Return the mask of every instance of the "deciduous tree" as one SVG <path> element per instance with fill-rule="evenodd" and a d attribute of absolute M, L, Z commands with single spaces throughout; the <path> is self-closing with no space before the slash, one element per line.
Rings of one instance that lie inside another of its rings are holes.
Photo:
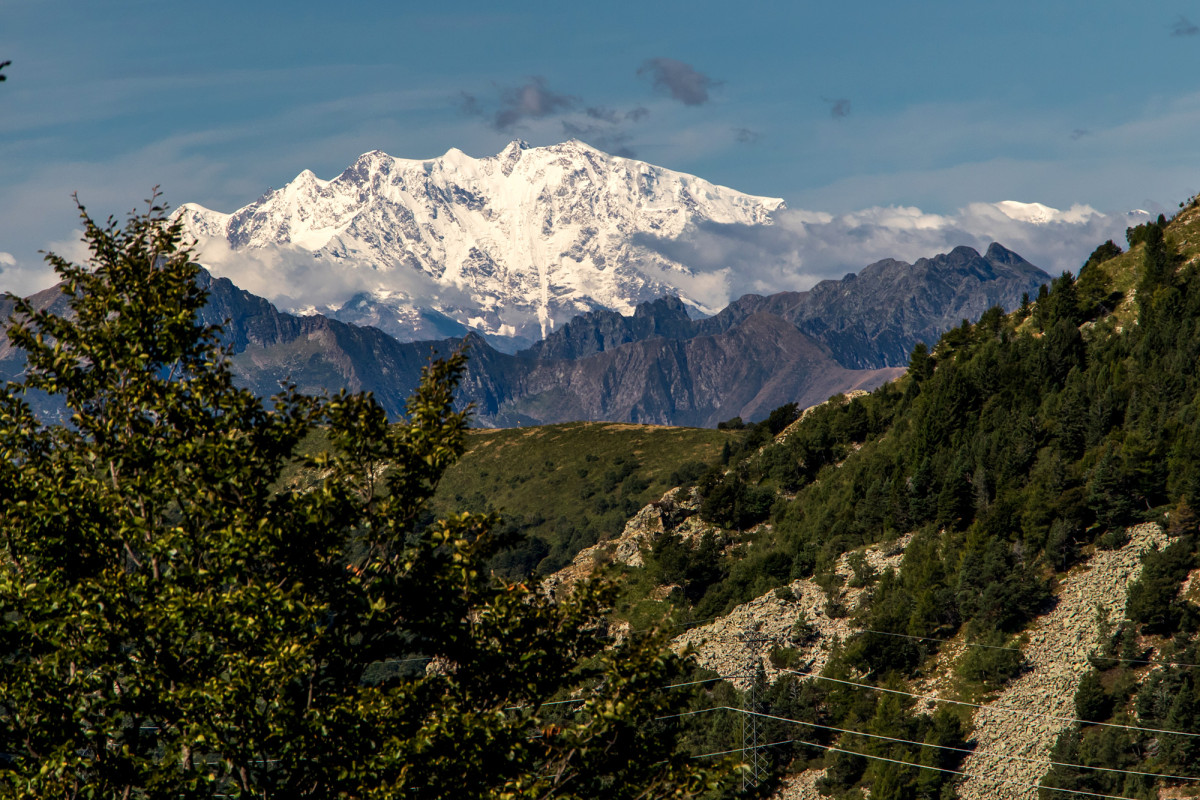
<path fill-rule="evenodd" d="M 468 416 L 452 404 L 465 354 L 430 364 L 401 424 L 392 424 L 370 396 L 306 397 L 287 386 L 267 404 L 236 385 L 216 330 L 196 322 L 206 298 L 180 224 L 153 201 L 125 224 L 95 222 L 80 208 L 92 261 L 84 266 L 50 255 L 71 311 L 61 316 L 18 299 L 8 335 L 29 357 L 24 377 L 0 395 L 0 759 L 0 795 L 23 797 L 342 797 L 613 798 L 701 796 L 729 777 L 729 768 L 709 769 L 677 749 L 670 723 L 654 721 L 681 700 L 668 688 L 682 668 L 657 635 L 632 636 L 617 644 L 602 636 L 609 589 L 589 583 L 556 604 L 532 589 L 489 578 L 484 565 L 497 546 L 490 518 L 463 514 L 423 526 L 416 523 L 443 471 L 461 452 Z M 66 424 L 44 424 L 24 396 L 31 391 L 57 396 L 70 417 Z M 330 441 L 327 451 L 301 456 L 301 445 L 319 429 Z M 289 481 L 298 466 L 316 481 Z"/>

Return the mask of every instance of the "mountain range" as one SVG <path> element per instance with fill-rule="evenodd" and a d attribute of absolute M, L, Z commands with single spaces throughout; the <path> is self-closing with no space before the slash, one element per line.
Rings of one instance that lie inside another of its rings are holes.
<path fill-rule="evenodd" d="M 900 374 L 916 341 L 934 341 L 940 332 L 995 305 L 1011 308 L 1049 278 L 1045 273 L 996 243 L 983 255 L 966 247 L 912 264 L 891 260 L 878 262 L 840 280 L 824 281 L 809 291 L 743 297 L 711 317 L 695 320 L 681 299 L 672 295 L 638 305 L 631 316 L 603 309 L 579 316 L 532 346 L 513 355 L 499 351 L 478 334 L 421 342 L 402 342 L 378 328 L 351 324 L 322 314 L 292 315 L 225 279 L 200 273 L 211 297 L 203 315 L 205 323 L 222 325 L 241 382 L 263 396 L 276 392 L 280 381 L 289 378 L 305 391 L 371 390 L 390 415 L 399 416 L 429 357 L 466 345 L 472 355 L 460 389 L 460 402 L 474 404 L 476 425 L 501 427 L 585 419 L 708 427 L 731 417 L 762 418 L 773 408 L 793 401 L 808 406 L 850 389 L 870 389 Z M 15 377 L 23 368 L 23 354 L 0 343 L 0 377 Z M 57 287 L 34 296 L 35 306 L 66 309 Z M 11 305 L 0 300 L 0 316 L 11 314 Z"/>
<path fill-rule="evenodd" d="M 371 390 L 390 413 L 398 416 L 429 355 L 465 345 L 472 356 L 460 390 L 461 402 L 474 404 L 476 425 L 500 427 L 586 419 L 663 424 L 709 426 L 731 417 L 759 418 L 788 401 L 810 406 L 844 390 L 873 388 L 900 374 L 916 341 L 934 341 L 942 331 L 995 305 L 1015 307 L 1024 293 L 1033 293 L 1049 276 L 996 243 L 983 255 L 965 247 L 912 265 L 888 259 L 840 280 L 823 282 L 808 292 L 743 297 L 712 317 L 693 321 L 684 302 L 672 296 L 640 304 L 629 317 L 606 309 L 581 315 L 531 347 L 512 355 L 499 351 L 478 334 L 430 342 L 400 342 L 377 328 L 357 326 L 321 315 L 291 316 L 223 279 L 212 280 L 208 322 L 227 320 L 235 366 L 243 381 L 261 394 L 270 394 L 287 377 L 311 392 L 340 387 Z"/>
<path fill-rule="evenodd" d="M 1011 310 L 1050 276 L 996 242 L 982 254 L 966 246 L 912 264 L 889 258 L 806 291 L 744 296 L 721 309 L 707 307 L 694 291 L 694 269 L 638 242 L 668 239 L 698 225 L 770 226 L 783 201 L 744 194 L 686 174 L 607 154 L 575 140 L 538 149 L 515 141 L 496 156 L 474 160 L 456 149 L 430 160 L 404 160 L 372 150 L 331 181 L 308 172 L 230 215 L 186 204 L 177 213 L 196 242 L 210 298 L 204 321 L 223 325 L 239 379 L 259 394 L 270 395 L 288 378 L 310 393 L 343 388 L 372 391 L 390 415 L 399 416 L 430 355 L 466 346 L 472 357 L 461 387 L 461 402 L 474 404 L 476 425 L 505 426 L 586 420 L 705 426 L 737 416 L 754 420 L 791 401 L 810 406 L 842 391 L 872 388 L 900 374 L 916 341 L 933 342 L 946 330 L 997 305 Z M 0 343 L 0 377 L 19 374 L 24 361 Z M 35 296 L 35 304 L 63 303 L 56 289 Z"/>

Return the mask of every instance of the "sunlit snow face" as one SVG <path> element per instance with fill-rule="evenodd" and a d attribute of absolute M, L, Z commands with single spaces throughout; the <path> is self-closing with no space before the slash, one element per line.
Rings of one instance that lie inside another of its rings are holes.
<path fill-rule="evenodd" d="M 307 171 L 287 186 L 228 216 L 190 205 L 181 212 L 202 245 L 204 263 L 240 285 L 292 309 L 336 308 L 352 297 L 366 293 L 398 311 L 425 306 L 469 326 L 485 324 L 486 333 L 515 330 L 520 335 L 542 335 L 578 313 L 603 307 L 630 314 L 637 303 L 670 293 L 683 293 L 693 306 L 711 313 L 727 298 L 723 273 L 701 274 L 633 241 L 638 232 L 680 236 L 698 220 L 751 225 L 765 225 L 782 200 L 748 196 L 693 177 L 604 154 L 577 141 L 552 147 L 527 149 L 515 143 L 495 158 L 473 159 L 458 151 L 427 161 L 398 160 L 378 152 L 367 153 L 335 180 L 321 181 Z"/>

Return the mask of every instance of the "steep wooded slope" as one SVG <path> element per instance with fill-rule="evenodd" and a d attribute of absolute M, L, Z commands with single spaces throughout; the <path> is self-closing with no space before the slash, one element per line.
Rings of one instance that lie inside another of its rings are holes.
<path fill-rule="evenodd" d="M 1197 563 L 1197 509 L 1200 499 L 1200 211 L 1194 201 L 1175 219 L 1131 229 L 1127 254 L 1110 244 L 1099 248 L 1078 276 L 1063 275 L 1033 304 L 1008 317 L 997 308 L 945 334 L 931 351 L 915 349 L 907 378 L 859 399 L 816 409 L 774 445 L 760 438 L 698 479 L 699 515 L 718 525 L 718 566 L 710 565 L 714 548 L 664 532 L 644 553 L 645 573 L 675 585 L 630 603 L 644 615 L 650 602 L 676 622 L 700 622 L 741 607 L 754 622 L 737 633 L 738 644 L 779 668 L 795 668 L 772 683 L 760 675 L 753 702 L 770 718 L 758 731 L 759 741 L 788 742 L 763 752 L 764 761 L 781 772 L 817 770 L 795 785 L 821 786 L 835 795 L 869 789 L 872 797 L 917 798 L 952 790 L 965 756 L 978 744 L 981 753 L 967 764 L 978 774 L 984 759 L 1029 759 L 1003 794 L 1032 798 L 1038 784 L 1123 797 L 1143 796 L 1162 786 L 1187 788 L 1200 757 L 1200 608 L 1179 589 Z M 824 592 L 823 616 L 847 615 L 851 635 L 831 652 L 818 678 L 802 643 L 826 630 L 799 578 Z M 986 704 L 1004 690 L 1023 734 L 996 732 L 964 702 Z M 696 748 L 730 747 L 738 713 L 694 732 Z M 880 567 L 869 553 L 904 542 L 903 557 L 893 570 Z M 792 603 L 795 628 L 776 626 L 767 608 L 786 613 Z M 752 702 L 712 689 L 708 700 L 728 706 Z M 784 500 L 762 503 L 758 494 L 783 490 Z M 998 783 L 984 781 L 979 791 L 994 795 Z M 919 702 L 905 692 L 943 698 Z"/>

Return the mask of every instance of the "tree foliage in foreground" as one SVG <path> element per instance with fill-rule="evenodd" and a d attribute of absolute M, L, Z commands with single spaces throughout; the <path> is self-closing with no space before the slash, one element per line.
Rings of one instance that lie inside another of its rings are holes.
<path fill-rule="evenodd" d="M 683 670 L 657 635 L 633 636 L 613 646 L 600 635 L 610 590 L 590 583 L 556 604 L 526 587 L 492 580 L 484 567 L 498 545 L 488 517 L 458 514 L 428 526 L 414 524 L 445 468 L 462 452 L 466 415 L 453 409 L 453 393 L 465 355 L 429 365 L 400 425 L 391 425 L 370 396 L 305 397 L 288 386 L 267 404 L 236 386 L 215 329 L 196 322 L 206 298 L 178 224 L 152 201 L 147 213 L 98 225 L 80 208 L 92 262 L 84 267 L 50 255 L 72 311 L 63 317 L 18 300 L 8 336 L 29 356 L 24 378 L 0 395 L 0 660 L 0 795 L 18 797 L 587 797 L 700 797 L 731 777 L 728 768 L 702 768 L 675 745 L 677 731 L 655 720 L 682 699 L 666 688 Z M 318 425 L 327 428 L 333 450 L 308 461 L 325 479 L 313 490 L 279 485 L 301 439 Z M 29 391 L 56 395 L 70 411 L 69 424 L 48 426 L 36 419 L 24 397 Z"/>

